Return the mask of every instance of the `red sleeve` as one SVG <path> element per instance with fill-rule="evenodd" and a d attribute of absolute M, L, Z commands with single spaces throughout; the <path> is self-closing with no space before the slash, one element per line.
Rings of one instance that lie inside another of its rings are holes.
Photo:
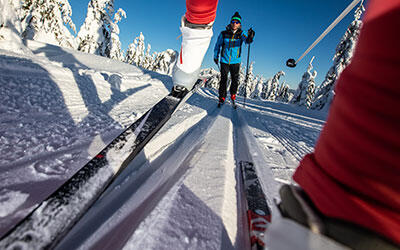
<path fill-rule="evenodd" d="M 187 11 L 185 16 L 190 23 L 199 24 L 206 24 L 210 23 L 215 20 L 218 1 L 219 0 L 187 0 L 186 3 Z"/>
<path fill-rule="evenodd" d="M 352 62 L 342 73 L 335 89 L 336 95 L 331 107 L 326 124 L 315 147 L 315 152 L 304 157 L 294 175 L 294 179 L 306 192 L 321 211 L 326 215 L 350 221 L 368 228 L 379 233 L 400 244 L 400 0 L 370 0 L 359 39 Z"/>

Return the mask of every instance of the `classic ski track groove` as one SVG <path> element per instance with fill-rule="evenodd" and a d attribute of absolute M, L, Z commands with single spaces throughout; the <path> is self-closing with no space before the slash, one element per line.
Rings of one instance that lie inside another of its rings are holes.
<path fill-rule="evenodd" d="M 150 167 L 153 171 L 146 173 L 140 173 L 140 169 L 136 171 L 129 170 L 130 173 L 120 176 L 119 180 L 115 180 L 116 184 L 121 183 L 123 184 L 110 186 L 106 192 L 99 200 L 99 204 L 94 205 L 93 211 L 88 211 L 76 226 L 64 239 L 56 249 L 68 249 L 80 247 L 89 248 L 122 248 L 143 220 L 144 221 L 163 198 L 166 193 L 182 182 L 182 178 L 189 169 L 185 164 L 200 145 L 204 143 L 204 139 L 209 129 L 217 119 L 221 110 L 215 107 L 208 116 L 203 117 L 201 120 L 194 124 L 181 135 L 171 142 L 161 146 L 153 152 L 146 152 L 150 157 L 155 155 L 157 157 L 151 160 Z M 128 189 L 132 196 L 136 195 L 140 197 L 141 190 L 151 184 L 156 186 L 149 193 L 145 194 L 145 198 L 141 204 L 132 204 L 133 202 L 123 197 L 124 192 L 124 188 L 131 187 Z M 146 180 L 141 182 L 140 186 L 132 188 L 129 179 L 137 179 L 145 175 Z M 96 229 L 108 227 L 111 229 L 102 234 L 96 234 Z M 160 178 L 163 180 L 152 180 L 152 175 L 156 175 L 161 172 L 166 174 Z M 169 161 L 177 161 L 178 158 L 179 163 L 172 170 Z M 88 236 L 81 236 L 88 230 L 95 230 Z M 96 224 L 96 220 L 103 222 L 93 229 L 92 224 Z M 184 158 L 177 157 L 174 152 L 180 155 L 185 154 Z M 95 215 L 108 216 L 107 218 L 99 218 Z M 113 207 L 115 203 L 119 204 L 117 208 Z M 109 209 L 113 209 L 111 213 L 105 210 Z M 129 227 L 129 230 L 120 230 L 127 227 Z M 160 155 L 159 150 L 165 150 Z M 117 240 L 113 235 L 118 234 Z M 119 203 L 119 199 L 126 199 Z M 128 208 L 129 204 L 135 208 Z M 172 132 L 168 129 L 165 133 Z M 114 191 L 120 195 L 116 194 L 112 194 Z M 132 163 L 136 162 L 135 158 Z"/>
<path fill-rule="evenodd" d="M 278 140 L 283 147 L 298 161 L 299 161 L 307 154 L 312 152 L 314 148 L 306 145 L 299 145 L 298 141 L 308 142 L 309 143 L 314 144 L 318 136 L 313 137 L 313 136 L 301 134 L 297 134 L 291 130 L 283 130 L 286 132 L 282 132 L 282 129 L 279 129 L 279 125 L 277 124 L 282 118 L 271 112 L 266 108 L 264 108 L 262 114 L 267 116 L 270 118 L 260 122 L 265 129 L 277 140 Z M 293 120 L 283 120 L 283 122 L 287 124 L 293 123 L 295 127 L 303 127 L 311 132 L 316 132 L 317 128 L 314 127 L 317 123 L 321 129 L 322 125 L 318 124 L 320 120 L 314 119 L 311 121 L 303 121 L 302 120 L 303 124 L 299 124 L 295 121 L 299 119 L 297 117 Z M 256 105 L 250 104 L 251 107 Z"/>
<path fill-rule="evenodd" d="M 268 126 L 264 121 L 262 124 L 266 129 L 266 130 L 270 132 L 272 136 L 280 142 L 296 159 L 296 160 L 300 161 L 303 157 L 305 155 L 313 151 L 313 147 L 301 146 L 300 146 L 294 141 L 297 139 L 305 139 L 305 137 L 300 137 L 296 138 L 295 134 L 289 133 L 284 133 L 279 130 L 280 129 L 275 129 L 275 126 Z"/>

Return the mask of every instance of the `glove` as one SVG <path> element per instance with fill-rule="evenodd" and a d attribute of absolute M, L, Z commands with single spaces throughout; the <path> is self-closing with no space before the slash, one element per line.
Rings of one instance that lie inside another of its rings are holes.
<path fill-rule="evenodd" d="M 218 58 L 214 58 L 214 62 L 218 65 L 219 65 L 219 61 Z"/>
<path fill-rule="evenodd" d="M 248 43 L 252 43 L 253 41 L 253 39 L 255 35 L 255 31 L 251 28 L 248 30 L 248 34 L 247 41 Z"/>

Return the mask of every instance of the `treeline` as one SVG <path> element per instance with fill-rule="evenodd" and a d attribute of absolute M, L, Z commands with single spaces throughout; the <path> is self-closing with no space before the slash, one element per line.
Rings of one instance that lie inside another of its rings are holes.
<path fill-rule="evenodd" d="M 115 9 L 114 0 L 90 0 L 88 4 L 87 14 L 84 22 L 78 32 L 71 18 L 72 14 L 72 10 L 68 0 L 24 0 L 20 1 L 8 0 L 0 0 L 0 9 L 2 16 L 0 19 L 0 40 L 22 40 L 29 39 L 57 45 L 67 48 L 98 55 L 133 64 L 146 69 L 168 74 L 172 72 L 173 63 L 176 61 L 177 53 L 172 50 L 168 50 L 158 53 L 156 52 L 150 53 L 151 48 L 150 44 L 145 45 L 143 33 L 134 39 L 126 51 L 122 51 L 119 37 L 120 31 L 118 24 L 121 20 L 127 16 L 125 11 L 121 8 Z"/>

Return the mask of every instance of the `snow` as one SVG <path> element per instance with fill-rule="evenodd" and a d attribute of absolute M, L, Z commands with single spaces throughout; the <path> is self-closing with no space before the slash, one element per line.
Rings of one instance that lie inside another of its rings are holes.
<path fill-rule="evenodd" d="M 6 189 L 4 189 L 0 191 L 0 217 L 5 217 L 17 209 L 25 202 L 29 195 L 21 192 L 19 191 L 14 191 Z"/>
<path fill-rule="evenodd" d="M 242 97 L 238 97 L 238 110 L 231 109 L 229 102 L 218 110 L 217 105 L 218 95 L 215 89 L 202 88 L 183 105 L 140 154 L 121 174 L 64 239 L 58 244 L 58 249 L 82 249 L 111 246 L 128 249 L 185 249 L 248 248 L 245 208 L 237 166 L 240 160 L 250 160 L 254 162 L 269 203 L 278 196 L 277 191 L 281 183 L 291 183 L 291 176 L 301 158 L 312 150 L 326 118 L 326 113 L 272 101 L 247 99 L 244 109 Z M 32 53 L 15 53 L 0 48 L 0 156 L 0 236 L 5 233 L 101 150 L 126 127 L 139 118 L 151 107 L 167 94 L 173 85 L 170 76 L 144 70 L 137 67 L 108 58 L 88 54 L 35 41 L 27 41 L 26 46 Z M 86 187 L 88 193 L 101 182 Z M 106 172 L 100 179 L 113 173 Z M 118 161 L 123 155 L 115 155 Z"/>

